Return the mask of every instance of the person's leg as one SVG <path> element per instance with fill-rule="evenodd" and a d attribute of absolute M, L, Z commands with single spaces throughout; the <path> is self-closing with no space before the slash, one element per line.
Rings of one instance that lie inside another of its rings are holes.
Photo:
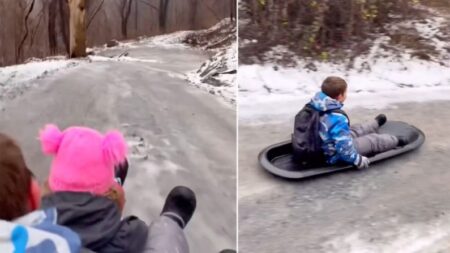
<path fill-rule="evenodd" d="M 172 218 L 162 215 L 149 226 L 149 233 L 147 243 L 145 248 L 144 253 L 189 253 L 189 248 L 183 229 Z"/>
<path fill-rule="evenodd" d="M 150 225 L 148 238 L 144 253 L 189 253 L 189 247 L 183 230 L 191 218 L 196 208 L 196 197 L 194 192 L 189 188 L 182 186 L 177 186 L 171 190 L 167 197 L 163 208 L 160 217 Z"/>
<path fill-rule="evenodd" d="M 350 126 L 350 129 L 351 135 L 354 139 L 355 138 L 361 137 L 368 134 L 377 133 L 375 132 L 379 129 L 379 125 L 378 124 L 375 120 L 373 121 L 361 124 L 355 124 Z"/>
<path fill-rule="evenodd" d="M 352 125 L 350 126 L 351 136 L 354 138 L 360 137 L 368 134 L 375 133 L 376 133 L 380 126 L 384 125 L 387 121 L 387 117 L 383 114 L 378 114 L 380 115 L 376 116 L 374 120 L 363 124 L 358 124 Z"/>
<path fill-rule="evenodd" d="M 353 139 L 354 144 L 356 149 L 359 154 L 364 156 L 381 153 L 394 148 L 398 146 L 399 140 L 394 136 L 386 134 L 377 134 L 373 133 L 359 137 Z"/>

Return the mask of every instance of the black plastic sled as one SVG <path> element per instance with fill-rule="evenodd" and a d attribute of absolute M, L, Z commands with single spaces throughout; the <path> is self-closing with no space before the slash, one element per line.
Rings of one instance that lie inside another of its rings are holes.
<path fill-rule="evenodd" d="M 292 147 L 291 141 L 285 141 L 268 147 L 261 151 L 258 157 L 260 165 L 269 172 L 277 176 L 290 179 L 299 179 L 346 170 L 355 168 L 353 165 L 345 164 L 327 165 L 324 160 L 324 164 L 313 168 L 304 168 L 293 160 Z M 388 121 L 379 129 L 379 133 L 391 134 L 397 136 L 406 136 L 409 141 L 409 144 L 369 157 L 371 164 L 409 152 L 418 148 L 425 142 L 425 134 L 419 129 L 404 122 L 396 121 Z"/>

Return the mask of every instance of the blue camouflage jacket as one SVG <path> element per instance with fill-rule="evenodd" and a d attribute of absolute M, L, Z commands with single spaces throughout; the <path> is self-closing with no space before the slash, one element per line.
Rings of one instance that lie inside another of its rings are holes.
<path fill-rule="evenodd" d="M 48 209 L 36 211 L 31 213 L 12 222 L 0 220 L 0 252 L 5 253 L 79 253 L 81 250 L 81 241 L 78 235 L 70 229 L 56 224 L 57 216 L 57 212 L 55 208 Z"/>
<path fill-rule="evenodd" d="M 323 142 L 322 147 L 328 163 L 333 164 L 339 161 L 344 161 L 348 163 L 357 164 L 361 161 L 361 155 L 359 155 L 354 146 L 350 131 L 349 122 L 346 116 L 341 113 L 333 112 L 329 112 L 320 117 L 320 122 L 319 135 Z M 326 112 L 332 110 L 343 108 L 343 104 L 336 100 L 328 96 L 322 92 L 318 92 L 310 101 L 310 105 L 316 110 L 322 112 Z"/>

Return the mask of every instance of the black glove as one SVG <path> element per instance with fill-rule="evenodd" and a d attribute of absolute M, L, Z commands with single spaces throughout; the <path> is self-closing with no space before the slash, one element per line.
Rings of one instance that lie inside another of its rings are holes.
<path fill-rule="evenodd" d="M 115 166 L 115 180 L 122 186 L 123 186 L 127 175 L 129 165 L 127 160 L 126 158 L 123 162 Z"/>

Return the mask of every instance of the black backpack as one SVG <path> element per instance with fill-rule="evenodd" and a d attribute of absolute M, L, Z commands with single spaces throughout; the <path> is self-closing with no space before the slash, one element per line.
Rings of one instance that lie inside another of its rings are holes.
<path fill-rule="evenodd" d="M 297 114 L 295 118 L 294 129 L 292 136 L 292 144 L 294 159 L 295 161 L 301 163 L 305 167 L 310 167 L 325 163 L 325 159 L 322 148 L 322 141 L 319 135 L 320 117 L 324 114 L 334 112 L 340 113 L 348 117 L 344 111 L 339 109 L 335 109 L 323 112 L 315 110 L 310 104 L 306 104 Z"/>

